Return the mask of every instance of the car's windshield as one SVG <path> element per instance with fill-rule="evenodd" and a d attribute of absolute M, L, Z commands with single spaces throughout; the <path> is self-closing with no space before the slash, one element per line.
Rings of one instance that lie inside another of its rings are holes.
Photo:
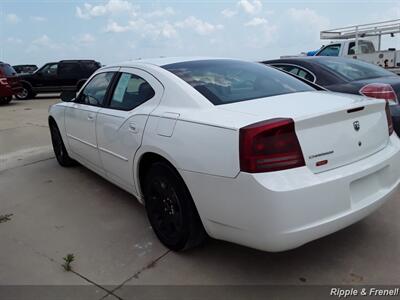
<path fill-rule="evenodd" d="M 215 105 L 225 104 L 272 96 L 297 92 L 314 91 L 312 87 L 289 75 L 262 64 L 241 61 L 216 59 L 218 60 L 207 60 L 191 61 L 164 65 L 163 67 L 188 83 L 210 101 Z"/>
<path fill-rule="evenodd" d="M 341 76 L 350 81 L 360 80 L 364 79 L 382 77 L 393 76 L 394 74 L 386 70 L 381 67 L 377 66 L 364 62 L 354 59 L 328 59 L 324 59 L 318 60 L 318 64 L 331 71 Z"/>
<path fill-rule="evenodd" d="M 13 76 L 17 73 L 16 72 L 10 65 L 6 64 L 1 64 L 0 67 L 1 70 L 3 70 L 3 72 L 6 77 Z"/>

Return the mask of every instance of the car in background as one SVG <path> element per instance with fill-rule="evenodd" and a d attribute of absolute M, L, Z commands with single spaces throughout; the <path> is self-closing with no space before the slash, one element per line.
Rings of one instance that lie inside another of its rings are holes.
<path fill-rule="evenodd" d="M 338 57 L 316 56 L 311 57 L 297 57 L 264 61 L 262 63 L 272 66 L 290 73 L 296 76 L 321 86 L 330 91 L 360 95 L 363 95 L 368 97 L 388 100 L 394 127 L 396 133 L 400 136 L 400 107 L 399 103 L 400 95 L 400 76 L 388 71 L 381 67 L 362 61 L 354 59 Z"/>
<path fill-rule="evenodd" d="M 209 236 L 268 251 L 281 251 L 294 248 L 357 222 L 374 211 L 392 195 L 400 181 L 400 140 L 393 132 L 387 102 L 368 99 L 360 96 L 319 91 L 285 73 L 258 63 L 230 59 L 160 58 L 110 65 L 99 70 L 91 77 L 78 93 L 65 92 L 60 96 L 64 102 L 53 105 L 49 110 L 49 124 L 55 156 L 61 166 L 71 166 L 77 161 L 134 195 L 145 207 L 151 226 L 162 243 L 170 249 L 177 251 L 197 246 Z"/>
<path fill-rule="evenodd" d="M 33 73 L 31 74 L 21 74 L 19 77 L 23 88 L 21 92 L 16 95 L 17 98 L 21 100 L 33 99 L 38 93 L 59 93 L 63 91 L 70 90 L 74 91 L 79 90 L 84 83 L 95 71 L 101 67 L 100 63 L 93 60 L 63 60 L 61 61 L 48 63 Z"/>
<path fill-rule="evenodd" d="M 10 65 L 6 63 L 0 62 L 0 105 L 7 104 L 10 102 L 15 94 L 21 91 L 22 87 L 19 81 L 19 79 L 16 72 L 15 71 Z"/>
<path fill-rule="evenodd" d="M 35 65 L 17 65 L 13 66 L 14 70 L 19 74 L 32 73 L 34 72 L 39 68 Z"/>

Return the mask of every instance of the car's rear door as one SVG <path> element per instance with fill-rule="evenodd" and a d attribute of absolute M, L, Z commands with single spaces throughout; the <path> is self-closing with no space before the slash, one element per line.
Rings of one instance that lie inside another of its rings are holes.
<path fill-rule="evenodd" d="M 97 138 L 100 156 L 105 171 L 107 175 L 112 181 L 116 182 L 132 192 L 136 191 L 133 178 L 133 164 L 134 156 L 141 144 L 144 129 L 149 115 L 160 102 L 163 92 L 163 88 L 159 81 L 150 74 L 142 70 L 134 68 L 121 68 L 117 79 L 114 84 L 107 106 L 99 110 L 96 122 L 96 126 Z"/>
<path fill-rule="evenodd" d="M 97 171 L 102 173 L 102 166 L 98 150 L 96 131 L 96 120 L 98 111 L 103 107 L 109 88 L 118 68 L 106 70 L 93 76 L 80 93 L 74 102 L 69 103 L 65 111 L 65 126 L 68 143 L 71 150 L 75 155 L 79 156 L 81 161 L 86 162 L 91 167 Z"/>
<path fill-rule="evenodd" d="M 76 85 L 78 80 L 82 78 L 83 70 L 79 62 L 60 62 L 58 70 L 59 84 L 62 88 L 62 90 L 76 90 Z"/>

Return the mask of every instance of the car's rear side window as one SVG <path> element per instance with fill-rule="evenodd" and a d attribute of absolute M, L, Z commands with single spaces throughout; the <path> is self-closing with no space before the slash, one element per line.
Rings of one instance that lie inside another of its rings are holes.
<path fill-rule="evenodd" d="M 189 84 L 215 105 L 227 104 L 254 99 L 267 97 L 297 92 L 314 91 L 312 87 L 296 79 L 289 75 L 262 64 L 249 62 L 225 59 L 218 59 L 216 60 L 205 60 L 191 61 L 164 65 L 163 68 L 171 72 Z"/>
<path fill-rule="evenodd" d="M 127 73 L 122 73 L 115 88 L 109 107 L 113 109 L 124 110 L 126 111 L 131 110 L 145 102 L 150 99 L 155 95 L 155 92 L 148 82 L 142 78 L 136 75 Z"/>
<path fill-rule="evenodd" d="M 329 58 L 318 60 L 318 64 L 324 68 L 332 72 L 341 76 L 350 81 L 361 80 L 365 79 L 383 77 L 389 77 L 395 75 L 381 67 L 355 59 L 345 59 Z"/>
<path fill-rule="evenodd" d="M 85 71 L 88 72 L 93 72 L 100 68 L 101 66 L 101 64 L 95 61 L 88 61 L 86 62 L 85 62 L 81 65 L 83 66 Z"/>
<path fill-rule="evenodd" d="M 58 71 L 61 78 L 79 78 L 82 72 L 82 70 L 79 64 L 80 63 L 60 63 L 58 68 L 59 70 Z"/>
<path fill-rule="evenodd" d="M 311 74 L 311 72 L 307 71 L 304 69 L 293 65 L 287 64 L 283 65 L 272 65 L 275 67 L 298 76 L 309 81 L 314 82 L 315 80 L 314 75 Z"/>

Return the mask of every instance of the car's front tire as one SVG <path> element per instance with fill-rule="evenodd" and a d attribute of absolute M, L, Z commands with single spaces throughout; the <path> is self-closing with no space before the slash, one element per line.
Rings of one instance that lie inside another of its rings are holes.
<path fill-rule="evenodd" d="M 197 246 L 203 243 L 207 236 L 194 203 L 188 189 L 179 174 L 173 167 L 166 163 L 162 162 L 157 162 L 152 164 L 147 172 L 144 186 L 145 206 L 150 223 L 155 233 L 159 239 L 165 246 L 174 251 L 186 250 Z"/>
<path fill-rule="evenodd" d="M 71 158 L 70 158 L 63 142 L 62 137 L 59 130 L 57 126 L 54 122 L 50 122 L 50 130 L 52 143 L 54 152 L 57 160 L 60 165 L 64 167 L 69 167 L 74 165 L 77 163 Z"/>

